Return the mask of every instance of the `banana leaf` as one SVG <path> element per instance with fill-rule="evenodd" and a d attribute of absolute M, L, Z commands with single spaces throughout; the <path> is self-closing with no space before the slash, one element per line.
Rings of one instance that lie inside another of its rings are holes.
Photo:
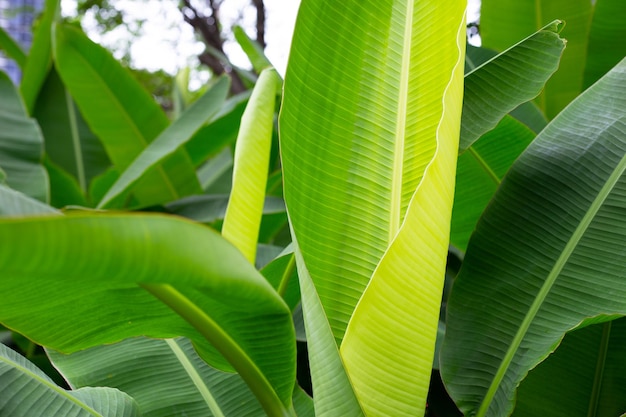
<path fill-rule="evenodd" d="M 549 120 L 553 118 L 573 99 L 582 91 L 584 66 L 587 59 L 587 47 L 591 18 L 593 14 L 593 6 L 591 0 L 540 0 L 534 1 L 502 0 L 482 0 L 481 5 L 480 32 L 483 46 L 502 51 L 556 19 L 564 21 L 565 26 L 561 34 L 568 41 L 567 48 L 564 52 L 559 69 L 547 84 L 537 103 Z"/>
<path fill-rule="evenodd" d="M 11 187 L 43 202 L 48 202 L 49 196 L 48 176 L 41 162 L 43 157 L 43 139 L 40 128 L 35 120 L 30 118 L 23 102 L 17 90 L 7 75 L 0 71 L 0 165 L 6 176 L 6 183 Z"/>
<path fill-rule="evenodd" d="M 76 28 L 66 24 L 56 24 L 55 29 L 54 56 L 56 68 L 64 84 L 75 101 L 90 129 L 99 137 L 111 161 L 120 172 L 126 169 L 133 161 L 169 124 L 167 117 L 150 95 L 106 50 L 88 39 L 86 35 Z M 160 204 L 180 198 L 184 196 L 201 192 L 194 168 L 185 150 L 181 149 L 167 159 L 138 183 L 134 194 L 142 205 Z"/>
<path fill-rule="evenodd" d="M 72 391 L 68 391 L 59 387 L 44 373 L 27 360 L 4 345 L 0 343 L 0 374 L 3 382 L 0 386 L 0 416 L 23 417 L 39 416 L 54 417 L 136 417 L 140 416 L 137 405 L 131 397 L 117 389 L 109 388 L 88 388 Z"/>
<path fill-rule="evenodd" d="M 461 111 L 465 35 L 464 2 L 395 2 L 353 1 L 341 2 L 309 1 L 301 4 L 285 80 L 280 125 L 285 200 L 295 241 L 316 408 L 332 415 L 333 407 L 343 407 L 341 415 L 358 415 L 361 411 L 351 396 L 349 382 L 353 387 L 365 415 L 418 415 L 423 414 L 433 358 L 448 244 L 450 215 Z M 387 309 L 391 299 L 398 308 Z M 340 344 L 340 359 L 335 352 Z"/>
<path fill-rule="evenodd" d="M 441 354 L 441 373 L 447 388 L 459 407 L 466 415 L 487 416 L 508 415 L 513 411 L 516 387 L 528 372 L 548 356 L 558 345 L 566 333 L 594 316 L 598 322 L 626 314 L 626 264 L 622 261 L 626 248 L 626 225 L 623 215 L 626 211 L 626 98 L 622 93 L 626 87 L 626 58 L 610 72 L 582 94 L 546 127 L 510 169 L 478 224 L 469 244 L 461 271 L 455 282 L 448 304 L 447 331 Z"/>
<path fill-rule="evenodd" d="M 0 220 L 0 234 L 12 244 L 0 253 L 0 292 L 7 294 L 0 307 L 0 323 L 42 345 L 66 353 L 141 335 L 157 338 L 184 336 L 192 339 L 201 358 L 223 370 L 237 370 L 247 382 L 269 415 L 283 415 L 290 409 L 295 377 L 295 338 L 290 310 L 262 276 L 238 251 L 211 229 L 178 218 L 156 215 L 106 214 L 82 214 Z"/>
<path fill-rule="evenodd" d="M 103 345 L 67 355 L 51 350 L 47 351 L 56 368 L 60 371 L 74 388 L 89 386 L 104 386 L 116 388 L 132 396 L 137 403 L 143 417 L 200 416 L 235 416 L 250 417 L 263 415 L 263 410 L 241 378 L 238 374 L 222 372 L 210 367 L 198 356 L 189 340 L 183 338 L 160 340 L 144 338 L 132 338 L 113 345 Z"/>
<path fill-rule="evenodd" d="M 519 387 L 516 406 L 513 416 L 548 415 L 556 417 L 619 416 L 626 408 L 626 334 L 626 318 L 616 320 L 590 326 L 568 333 L 556 351 L 543 362 L 531 371 Z"/>

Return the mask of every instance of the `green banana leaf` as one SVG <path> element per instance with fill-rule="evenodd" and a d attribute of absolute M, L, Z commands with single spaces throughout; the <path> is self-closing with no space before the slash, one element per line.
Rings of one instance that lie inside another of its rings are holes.
<path fill-rule="evenodd" d="M 39 92 L 45 81 L 48 73 L 52 65 L 52 27 L 58 16 L 60 5 L 60 0 L 45 0 L 43 13 L 36 26 L 33 36 L 33 40 L 23 72 L 20 87 L 20 91 L 24 101 L 28 113 L 32 114 Z"/>
<path fill-rule="evenodd" d="M 590 326 L 568 333 L 556 351 L 536 368 L 532 370 L 519 387 L 516 406 L 513 416 L 549 415 L 556 417 L 618 416 L 626 410 L 626 336 L 626 319 L 622 318 L 617 320 Z"/>
<path fill-rule="evenodd" d="M 12 295 L 4 298 L 0 310 L 0 323 L 44 346 L 67 353 L 140 335 L 158 338 L 185 336 L 193 340 L 202 358 L 221 369 L 236 369 L 247 382 L 269 415 L 285 415 L 290 407 L 295 375 L 295 338 L 290 310 L 269 284 L 239 252 L 211 229 L 177 218 L 158 215 L 128 215 L 79 214 L 70 216 L 0 220 L 0 234 L 13 243 L 0 253 L 0 293 Z"/>
<path fill-rule="evenodd" d="M 136 184 L 146 177 L 165 160 L 180 151 L 184 151 L 183 146 L 219 109 L 226 97 L 230 84 L 228 78 L 222 78 L 217 82 L 207 92 L 190 107 L 173 123 L 169 126 L 153 141 L 148 145 L 124 171 L 99 202 L 98 208 L 109 208 L 115 204 L 115 200 L 124 195 Z"/>
<path fill-rule="evenodd" d="M 75 178 L 59 167 L 47 157 L 43 161 L 48 174 L 50 185 L 50 205 L 54 207 L 61 208 L 69 206 L 75 206 L 90 207 L 83 192 Z"/>
<path fill-rule="evenodd" d="M 47 202 L 49 198 L 48 176 L 41 162 L 43 155 L 43 138 L 40 130 L 35 120 L 31 119 L 17 90 L 7 75 L 0 71 L 0 166 L 6 174 L 6 183 L 11 187 L 43 202 Z"/>
<path fill-rule="evenodd" d="M 610 72 L 581 95 L 547 126 L 510 169 L 480 221 L 470 241 L 461 271 L 455 282 L 448 304 L 447 331 L 441 354 L 440 369 L 447 389 L 465 415 L 494 416 L 509 415 L 513 410 L 516 387 L 529 371 L 548 356 L 558 345 L 564 334 L 590 317 L 599 316 L 598 321 L 610 319 L 607 315 L 626 314 L 626 289 L 623 278 L 626 274 L 623 254 L 626 250 L 626 225 L 623 214 L 626 209 L 626 113 L 626 96 L 622 93 L 626 87 L 626 58 Z"/>
<path fill-rule="evenodd" d="M 263 70 L 273 66 L 269 60 L 265 55 L 263 48 L 255 41 L 249 37 L 241 26 L 237 25 L 232 28 L 235 39 L 247 56 L 252 65 L 253 69 L 260 74 Z"/>
<path fill-rule="evenodd" d="M 561 34 L 567 41 L 567 48 L 563 54 L 559 69 L 547 84 L 537 102 L 548 118 L 552 119 L 573 99 L 582 91 L 584 69 L 587 58 L 587 45 L 593 8 L 591 0 L 544 0 L 530 1 L 508 0 L 482 0 L 481 5 L 480 32 L 483 46 L 501 51 L 556 19 L 565 21 L 565 26 Z M 604 0 L 598 0 L 599 4 Z"/>
<path fill-rule="evenodd" d="M 0 343 L 0 373 L 2 380 L 0 387 L 0 416 L 21 417 L 41 416 L 52 417 L 131 417 L 140 416 L 137 405 L 131 397 L 124 393 L 112 388 L 86 388 L 74 391 L 67 391 L 57 386 L 53 381 L 26 359 L 4 345 Z"/>
<path fill-rule="evenodd" d="M 520 105 L 510 112 L 510 116 L 515 118 L 529 127 L 536 133 L 539 133 L 546 125 L 548 121 L 534 102 L 530 101 Z M 480 66 L 498 55 L 496 51 L 482 47 L 478 47 L 467 44 L 465 66 L 465 71 L 466 75 Z M 522 67 L 525 63 L 518 63 Z"/>
<path fill-rule="evenodd" d="M 43 203 L 24 194 L 14 190 L 3 184 L 0 184 L 0 216 L 4 217 L 13 216 L 22 216 L 31 214 L 54 213 L 59 213 L 55 209 Z"/>
<path fill-rule="evenodd" d="M 90 386 L 106 386 L 116 388 L 132 396 L 137 403 L 143 417 L 169 417 L 182 416 L 191 417 L 218 416 L 249 417 L 266 415 L 244 382 L 238 374 L 222 372 L 210 367 L 198 356 L 189 340 L 183 338 L 160 340 L 141 338 L 132 338 L 113 345 L 99 346 L 68 355 L 61 354 L 52 350 L 47 351 L 55 366 L 75 388 Z M 301 397 L 301 390 L 297 387 L 294 396 L 294 406 L 300 417 L 300 411 L 305 411 L 307 400 Z M 298 407 L 295 400 L 296 396 L 302 404 Z"/>
<path fill-rule="evenodd" d="M 534 106 L 528 102 L 524 109 L 519 104 L 536 96 L 557 67 L 565 42 L 558 35 L 558 22 L 554 22 L 502 53 L 475 67 L 480 60 L 489 56 L 477 56 L 479 49 L 472 48 L 472 57 L 466 60 L 466 66 L 471 70 L 466 75 L 458 166 L 451 229 L 451 243 L 459 249 L 464 250 L 479 218 L 508 168 L 534 138 L 534 133 L 515 118 L 506 114 L 517 108 L 517 117 L 536 126 Z M 498 126 L 491 131 L 496 122 Z"/>
<path fill-rule="evenodd" d="M 301 289 L 302 310 L 305 327 L 312 385 L 315 392 L 314 397 L 315 417 L 330 417 L 339 415 L 347 417 L 357 417 L 365 415 L 362 410 L 344 366 L 329 323 L 325 313 L 320 299 L 295 241 L 295 257 L 298 268 L 299 285 Z"/>
<path fill-rule="evenodd" d="M 556 71 L 566 43 L 558 34 L 562 22 L 554 21 L 532 35 L 465 75 L 465 86 L 460 143 L 460 152 L 464 151 L 483 134 L 494 128 L 503 117 L 523 103 L 535 98 L 540 92 L 552 74 Z"/>
<path fill-rule="evenodd" d="M 277 93 L 280 86 L 280 78 L 274 69 L 267 69 L 261 73 L 242 118 L 235 150 L 233 171 L 232 188 L 222 228 L 222 236 L 236 246 L 253 265 L 255 261 L 259 230 L 264 204 L 274 123 L 274 111 Z"/>
<path fill-rule="evenodd" d="M 316 406 L 320 388 L 336 378 L 338 386 L 345 387 L 341 364 L 325 370 L 324 353 L 337 348 L 327 337 L 316 342 L 316 333 L 325 334 L 329 324 L 363 411 L 369 415 L 417 415 L 423 413 L 432 365 L 445 267 L 462 101 L 462 81 L 465 43 L 464 2 L 445 2 L 341 2 L 308 1 L 301 4 L 284 86 L 285 90 L 280 120 L 284 193 L 296 247 L 301 290 L 315 302 L 302 302 L 309 348 L 318 351 L 310 355 Z M 324 400 L 337 407 L 342 400 L 336 394 Z"/>
<path fill-rule="evenodd" d="M 246 91 L 228 99 L 213 120 L 197 132 L 191 140 L 187 143 L 185 147 L 191 158 L 195 166 L 197 166 L 207 161 L 208 158 L 217 156 L 226 146 L 234 143 L 236 139 L 238 132 L 240 120 L 250 97 L 251 91 Z"/>
<path fill-rule="evenodd" d="M 167 118 L 159 106 L 127 70 L 122 67 L 106 50 L 88 39 L 81 31 L 69 25 L 57 24 L 55 28 L 54 57 L 57 71 L 91 129 L 100 139 L 106 150 L 109 157 L 120 172 L 126 169 L 133 161 L 169 124 Z M 142 205 L 152 205 L 171 201 L 190 194 L 202 193 L 191 160 L 184 150 L 179 150 L 144 178 L 135 189 L 135 195 Z"/>
<path fill-rule="evenodd" d="M 37 98 L 33 114 L 40 126 L 45 139 L 45 151 L 53 163 L 75 178 L 82 193 L 86 195 L 91 180 L 105 171 L 112 164 L 99 140 L 89 129 L 55 69 L 51 69 L 45 82 Z"/>
<path fill-rule="evenodd" d="M 0 28 L 0 51 L 3 51 L 6 57 L 15 61 L 19 68 L 23 70 L 25 66 L 27 58 L 25 53 L 17 42 L 2 28 Z"/>
<path fill-rule="evenodd" d="M 588 40 L 588 47 L 583 79 L 583 87 L 586 88 L 595 82 L 621 60 L 626 54 L 626 13 L 626 8 L 622 0 L 596 0 Z"/>
<path fill-rule="evenodd" d="M 183 338 L 175 339 L 157 340 L 144 338 L 132 338 L 113 345 L 95 347 L 68 355 L 64 355 L 52 350 L 47 351 L 50 358 L 56 367 L 75 389 L 87 386 L 106 386 L 116 388 L 132 396 L 138 405 L 143 417 L 204 416 L 263 416 L 263 410 L 238 374 L 222 372 L 210 367 L 198 356 L 189 340 Z"/>

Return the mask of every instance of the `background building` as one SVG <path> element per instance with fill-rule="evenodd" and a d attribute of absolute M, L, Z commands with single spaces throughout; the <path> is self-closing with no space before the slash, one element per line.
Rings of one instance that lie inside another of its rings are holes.
<path fill-rule="evenodd" d="M 5 30 L 8 34 L 20 44 L 24 50 L 28 50 L 32 42 L 32 25 L 34 20 L 43 8 L 44 0 L 0 0 L 0 27 Z M 0 50 L 0 70 L 5 71 L 16 84 L 19 82 L 21 75 L 19 68 L 13 60 L 9 59 Z"/>

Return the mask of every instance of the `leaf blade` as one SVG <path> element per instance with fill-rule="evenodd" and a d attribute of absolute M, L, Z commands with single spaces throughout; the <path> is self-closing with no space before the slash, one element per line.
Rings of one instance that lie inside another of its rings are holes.
<path fill-rule="evenodd" d="M 70 416 L 82 417 L 87 416 L 97 416 L 101 417 L 112 416 L 129 417 L 140 416 L 133 399 L 123 392 L 109 388 L 91 388 L 75 391 L 67 391 L 59 387 L 40 370 L 31 363 L 4 345 L 0 343 L 0 374 L 4 383 L 0 388 L 0 414 L 18 417 L 25 417 L 33 415 Z"/>
<path fill-rule="evenodd" d="M 624 293 L 618 278 L 625 272 L 612 251 L 624 250 L 624 225 L 614 213 L 624 208 L 623 194 L 626 166 L 626 132 L 623 97 L 618 97 L 626 82 L 626 60 L 622 60 L 611 72 L 583 94 L 547 126 L 509 172 L 478 226 L 469 246 L 461 273 L 457 280 L 449 302 L 447 334 L 442 353 L 442 376 L 462 411 L 479 415 L 495 415 L 512 411 L 516 385 L 528 371 L 547 356 L 561 340 L 565 332 L 575 327 L 586 318 L 606 314 L 625 314 L 626 306 L 605 289 L 606 284 L 615 292 Z M 469 369 L 480 360 L 484 371 L 479 375 Z M 460 387 L 459 380 L 472 377 L 472 387 Z M 508 318 L 495 327 L 495 315 Z M 477 332 L 483 332 L 480 341 L 471 341 Z M 485 236 L 497 229 L 498 236 Z M 506 247 L 502 246 L 502 238 L 508 239 Z M 461 307 L 465 318 L 458 316 Z"/>
<path fill-rule="evenodd" d="M 280 79 L 276 71 L 271 68 L 261 73 L 243 115 L 235 149 L 232 187 L 222 229 L 222 235 L 237 247 L 245 255 L 249 262 L 254 263 L 256 258 L 258 235 L 265 197 L 274 122 L 274 110 Z"/>
<path fill-rule="evenodd" d="M 159 106 L 132 76 L 103 48 L 89 40 L 82 32 L 68 25 L 56 24 L 54 50 L 56 68 L 63 82 L 71 94 L 92 131 L 100 138 L 110 159 L 119 171 L 126 169 L 132 162 L 169 124 L 167 118 Z M 190 157 L 182 150 L 173 155 L 151 173 L 135 191 L 142 205 L 160 204 L 191 194 L 201 192 Z"/>

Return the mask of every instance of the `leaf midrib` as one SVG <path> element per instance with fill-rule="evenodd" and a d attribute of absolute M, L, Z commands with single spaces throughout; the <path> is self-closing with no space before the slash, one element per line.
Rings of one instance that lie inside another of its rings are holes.
<path fill-rule="evenodd" d="M 406 1 L 406 13 L 403 40 L 403 46 L 397 112 L 396 128 L 394 144 L 394 157 L 392 179 L 390 220 L 388 242 L 391 242 L 395 237 L 400 227 L 401 221 L 403 178 L 403 170 L 407 112 L 409 89 L 409 80 L 412 42 L 413 14 L 414 1 Z"/>
<path fill-rule="evenodd" d="M 544 301 L 580 241 L 606 199 L 626 170 L 626 155 L 624 155 L 615 168 L 583 217 L 561 253 L 528 311 L 506 353 L 487 391 L 476 416 L 485 416 L 500 385 L 520 345 Z"/>
<path fill-rule="evenodd" d="M 188 357 L 182 349 L 176 340 L 170 339 L 166 339 L 165 341 L 170 349 L 171 349 L 176 358 L 180 363 L 209 408 L 214 417 L 225 417 L 223 412 L 213 395 L 212 395 L 208 386 L 204 382 L 201 376 Z"/>

